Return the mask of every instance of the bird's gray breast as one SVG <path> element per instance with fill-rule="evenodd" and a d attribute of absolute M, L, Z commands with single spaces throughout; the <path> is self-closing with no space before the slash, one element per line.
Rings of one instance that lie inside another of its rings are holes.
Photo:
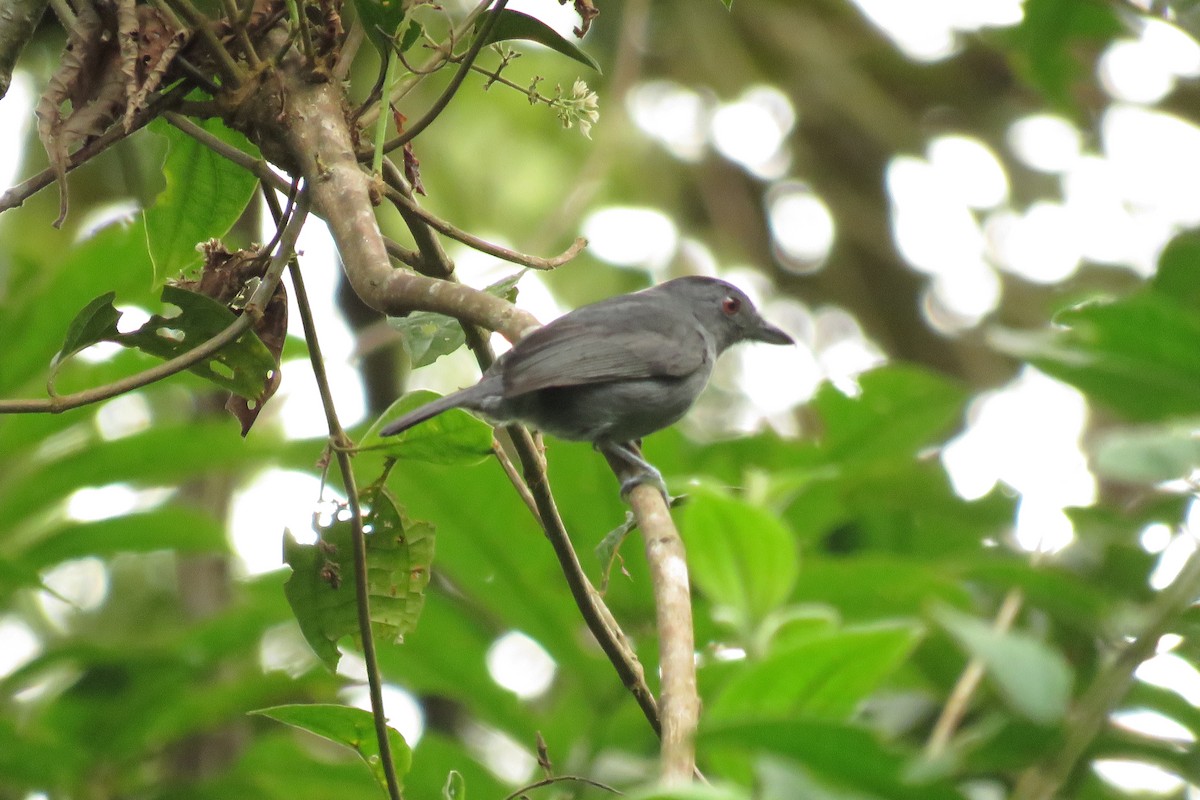
<path fill-rule="evenodd" d="M 628 379 L 567 387 L 551 387 L 507 400 L 506 404 L 513 414 L 545 432 L 566 440 L 601 442 L 621 442 L 639 439 L 673 424 L 684 416 L 706 384 L 712 368 L 711 360 L 707 358 L 700 368 L 685 376 Z"/>

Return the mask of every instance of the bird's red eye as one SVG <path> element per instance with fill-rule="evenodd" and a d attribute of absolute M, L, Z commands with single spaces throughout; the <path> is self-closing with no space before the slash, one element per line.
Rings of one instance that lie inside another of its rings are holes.
<path fill-rule="evenodd" d="M 721 307 L 722 310 L 727 316 L 731 316 L 737 313 L 741 307 L 741 303 L 738 297 L 731 296 L 727 296 L 722 300 Z"/>

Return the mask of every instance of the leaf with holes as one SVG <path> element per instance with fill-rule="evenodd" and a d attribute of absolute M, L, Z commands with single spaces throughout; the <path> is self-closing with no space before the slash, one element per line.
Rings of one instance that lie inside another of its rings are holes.
<path fill-rule="evenodd" d="M 255 710 L 248 713 L 264 716 L 311 733 L 354 750 L 368 766 L 382 789 L 387 793 L 387 783 L 380 757 L 380 751 L 372 714 L 362 709 L 330 704 L 295 704 L 278 706 Z M 410 747 L 399 732 L 388 726 L 387 736 L 397 778 L 402 778 L 411 768 L 412 755 Z"/>
<path fill-rule="evenodd" d="M 367 578 L 373 635 L 378 642 L 395 643 L 415 628 L 424 604 L 434 551 L 434 527 L 428 523 L 408 521 L 391 493 L 379 487 L 363 493 L 368 572 Z M 289 533 L 285 534 L 284 558 L 293 571 L 283 589 L 307 642 L 332 671 L 341 657 L 336 644 L 346 636 L 358 636 L 359 628 L 355 596 L 352 530 L 351 521 L 339 519 L 321 532 L 321 541 L 313 545 L 299 544 Z"/>
<path fill-rule="evenodd" d="M 169 285 L 163 288 L 161 298 L 163 302 L 177 306 L 181 313 L 172 317 L 155 315 L 136 331 L 107 337 L 122 346 L 134 348 L 163 359 L 171 359 L 184 354 L 205 342 L 223 330 L 236 319 L 235 315 L 224 305 L 204 295 Z M 214 355 L 190 368 L 192 372 L 240 396 L 257 400 L 261 398 L 276 368 L 275 358 L 253 332 L 247 332 Z"/>
<path fill-rule="evenodd" d="M 62 347 L 52 359 L 49 381 L 51 388 L 59 368 L 68 358 L 94 344 L 111 339 L 118 334 L 117 322 L 122 314 L 113 307 L 116 292 L 107 292 L 88 303 L 76 316 L 69 325 Z"/>

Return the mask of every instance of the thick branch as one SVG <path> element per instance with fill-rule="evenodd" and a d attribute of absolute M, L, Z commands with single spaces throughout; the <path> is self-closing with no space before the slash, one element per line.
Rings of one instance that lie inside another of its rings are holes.
<path fill-rule="evenodd" d="M 684 545 L 673 522 L 666 500 L 657 486 L 649 483 L 639 483 L 628 493 L 628 500 L 644 540 L 656 610 L 656 623 L 659 639 L 661 689 L 659 700 L 661 727 L 660 770 L 663 784 L 678 785 L 690 782 L 695 774 L 694 736 L 698 725 L 700 706 L 696 680 L 694 635 L 689 576 Z M 605 455 L 621 483 L 636 475 L 627 462 Z"/>
<path fill-rule="evenodd" d="M 352 288 L 367 305 L 394 317 L 417 309 L 442 313 L 501 333 L 514 342 L 537 322 L 533 317 L 504 300 L 460 284 L 429 278 L 393 268 L 374 214 L 370 177 L 359 167 L 344 118 L 340 85 L 332 82 L 310 84 L 303 79 L 303 65 L 291 58 L 284 62 L 283 125 L 268 119 L 259 120 L 285 139 L 286 149 L 310 187 L 314 208 L 327 221 Z M 274 117 L 271 104 L 262 110 Z"/>

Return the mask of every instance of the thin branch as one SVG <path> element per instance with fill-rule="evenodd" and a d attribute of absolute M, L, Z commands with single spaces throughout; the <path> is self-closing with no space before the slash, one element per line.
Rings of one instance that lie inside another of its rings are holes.
<path fill-rule="evenodd" d="M 523 469 L 525 482 L 535 500 L 542 527 L 558 558 L 568 586 L 584 620 L 626 687 L 633 695 L 656 734 L 663 735 L 658 705 L 645 680 L 644 672 L 635 652 L 601 597 L 584 572 L 559 513 L 547 478 L 544 460 L 528 430 L 518 424 L 505 428 L 512 439 Z"/>
<path fill-rule="evenodd" d="M 260 66 L 261 62 L 253 45 L 249 38 L 246 27 L 241 21 L 241 16 L 236 6 L 235 0 L 222 0 L 223 5 L 230 24 L 234 30 L 244 53 L 252 68 L 256 69 Z"/>
<path fill-rule="evenodd" d="M 250 172 L 261 181 L 265 182 L 282 192 L 288 191 L 290 183 L 274 172 L 265 160 L 254 157 L 222 140 L 183 115 L 176 112 L 165 112 L 162 116 L 170 124 L 224 158 Z"/>
<path fill-rule="evenodd" d="M 495 457 L 521 499 L 540 526 L 542 523 L 536 501 L 529 489 L 525 484 L 505 450 L 497 441 L 493 438 L 492 450 Z"/>
<path fill-rule="evenodd" d="M 286 0 L 289 13 L 293 18 L 301 39 L 303 51 L 310 64 L 316 64 L 316 56 L 315 51 L 307 23 L 307 18 L 300 12 L 296 0 Z"/>
<path fill-rule="evenodd" d="M 342 81 L 346 79 L 356 54 L 365 38 L 365 30 L 360 20 L 356 17 L 345 41 L 338 53 L 337 60 L 331 72 L 333 80 Z"/>
<path fill-rule="evenodd" d="M 58 413 L 109 399 L 157 382 L 206 360 L 249 330 L 273 294 L 304 221 L 307 209 L 303 208 L 289 220 L 278 247 L 260 283 L 241 315 L 215 336 L 187 352 L 145 371 L 112 383 L 75 393 L 42 399 L 0 401 L 0 414 L 17 413 Z"/>
<path fill-rule="evenodd" d="M 404 133 L 385 143 L 382 151 L 390 152 L 412 140 L 427 128 L 442 112 L 456 93 L 488 39 L 498 20 L 500 13 L 507 4 L 508 0 L 497 0 L 488 17 L 480 28 L 471 46 L 463 57 L 462 61 L 447 87 L 424 115 L 415 123 L 407 128 Z M 368 151 L 366 158 L 371 157 L 372 153 Z"/>
<path fill-rule="evenodd" d="M 971 700 L 985 673 L 985 666 L 982 659 L 975 657 L 969 661 L 956 683 L 935 724 L 925 748 L 925 758 L 932 759 L 942 754 L 967 711 Z M 1023 603 L 1023 592 L 1013 587 L 1005 596 L 993 622 L 993 630 L 1001 634 L 1010 630 Z"/>
<path fill-rule="evenodd" d="M 495 244 L 461 230 L 431 213 L 418 204 L 411 197 L 404 195 L 389 184 L 384 186 L 387 198 L 397 206 L 418 216 L 430 226 L 439 232 L 476 250 L 519 265 L 540 270 L 552 270 L 567 263 L 578 255 L 588 244 L 585 238 L 577 237 L 569 248 L 560 255 L 548 258 L 530 255 Z"/>
<path fill-rule="evenodd" d="M 185 81 L 157 98 L 144 109 L 135 115 L 133 123 L 127 132 L 122 125 L 113 125 L 101 135 L 84 145 L 69 156 L 65 168 L 68 173 L 143 127 L 158 115 L 163 108 L 173 107 L 192 89 L 191 85 Z M 0 213 L 20 206 L 31 196 L 52 183 L 55 179 L 54 170 L 48 167 L 0 195 Z"/>
<path fill-rule="evenodd" d="M 420 253 L 404 247 L 397 242 L 388 237 L 384 237 L 385 248 L 389 256 L 406 265 L 415 269 L 422 265 L 422 259 Z"/>
<path fill-rule="evenodd" d="M 389 743 L 387 723 L 383 706 L 382 685 L 372 631 L 367 580 L 367 557 L 361 505 L 350 457 L 352 444 L 341 425 L 337 414 L 298 260 L 292 260 L 290 274 L 314 374 L 327 420 L 331 445 L 338 463 L 351 514 L 352 537 L 355 572 L 355 594 L 360 636 L 367 673 L 372 712 L 378 744 L 380 761 L 391 800 L 403 800 Z"/>
<path fill-rule="evenodd" d="M 614 795 L 623 796 L 623 792 L 606 784 L 585 777 L 570 775 L 563 775 L 545 778 L 534 782 L 520 788 L 505 796 L 504 800 L 514 800 L 532 790 L 564 782 L 573 782 L 582 783 L 608 792 Z"/>
<path fill-rule="evenodd" d="M 169 0 L 182 12 L 190 24 L 204 41 L 206 48 L 216 61 L 217 65 L 223 76 L 234 86 L 239 86 L 245 81 L 246 75 L 211 29 L 209 18 L 195 7 L 190 0 Z M 152 0 L 155 6 L 167 13 L 171 12 L 167 0 Z"/>
<path fill-rule="evenodd" d="M 1142 629 L 1099 673 L 1069 714 L 1064 725 L 1065 733 L 1062 745 L 1042 763 L 1026 770 L 1021 776 L 1011 796 L 1012 800 L 1051 800 L 1068 780 L 1104 726 L 1111 712 L 1125 695 L 1133 680 L 1133 673 L 1141 663 L 1153 655 L 1160 638 L 1177 618 L 1191 607 L 1200 593 L 1200 551 L 1194 551 L 1188 558 L 1176 579 L 1167 587 L 1161 590 L 1147 611 Z"/>
<path fill-rule="evenodd" d="M 478 16 L 486 11 L 492 0 L 480 0 L 457 28 L 451 28 L 448 34 L 448 44 L 444 46 L 437 46 L 435 54 L 420 67 L 414 69 L 409 67 L 407 61 L 402 58 L 402 63 L 414 73 L 399 82 L 387 99 L 388 105 L 381 103 L 376 104 L 362 113 L 361 123 L 365 127 L 373 123 L 377 114 L 384 112 L 388 106 L 397 104 L 429 75 L 437 71 L 448 62 L 456 42 L 472 28 Z"/>

